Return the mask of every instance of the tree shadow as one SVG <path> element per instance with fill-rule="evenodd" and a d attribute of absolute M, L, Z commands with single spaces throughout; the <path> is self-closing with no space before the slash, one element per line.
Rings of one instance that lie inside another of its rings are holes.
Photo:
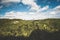
<path fill-rule="evenodd" d="M 31 33 L 29 37 L 19 36 L 17 37 L 13 36 L 9 36 L 3 37 L 5 36 L 0 36 L 0 40 L 60 40 L 60 31 L 56 32 L 52 32 L 52 33 L 42 30 L 37 29 L 35 30 Z"/>
<path fill-rule="evenodd" d="M 4 37 L 0 36 L 0 40 L 27 40 L 27 38 L 22 36 L 17 37 L 13 36 L 5 36 L 7 37 L 2 36 Z"/>
<path fill-rule="evenodd" d="M 60 32 L 55 32 L 51 33 L 43 30 L 34 30 L 29 37 L 28 40 L 60 40 Z"/>

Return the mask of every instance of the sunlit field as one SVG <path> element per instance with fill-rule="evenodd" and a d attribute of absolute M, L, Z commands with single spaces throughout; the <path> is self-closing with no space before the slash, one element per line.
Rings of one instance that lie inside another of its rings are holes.
<path fill-rule="evenodd" d="M 1 39 L 5 40 L 10 40 L 8 39 L 13 40 L 60 40 L 60 19 L 51 19 L 37 20 L 28 20 L 14 19 L 0 19 L 0 39 L 3 40 Z M 4 39 L 4 38 L 5 38 L 6 39 Z"/>

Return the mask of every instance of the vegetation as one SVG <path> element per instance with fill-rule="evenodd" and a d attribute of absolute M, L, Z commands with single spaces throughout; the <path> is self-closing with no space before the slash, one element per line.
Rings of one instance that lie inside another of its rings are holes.
<path fill-rule="evenodd" d="M 0 19 L 0 36 L 27 36 L 28 37 L 31 33 L 33 31 L 36 29 L 38 29 L 42 31 L 42 30 L 52 33 L 60 30 L 60 19 L 51 19 L 39 20 L 26 20 L 14 19 Z"/>

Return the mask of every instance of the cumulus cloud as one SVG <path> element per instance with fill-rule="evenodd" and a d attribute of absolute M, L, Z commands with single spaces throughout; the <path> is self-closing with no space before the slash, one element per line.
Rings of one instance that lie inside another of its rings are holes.
<path fill-rule="evenodd" d="M 51 14 L 55 15 L 60 13 L 60 5 L 58 6 L 57 6 L 51 10 L 50 14 Z"/>
<path fill-rule="evenodd" d="M 60 18 L 60 5 L 58 6 L 54 7 L 56 8 L 51 9 L 47 12 L 46 13 L 48 16 L 48 18 Z"/>
<path fill-rule="evenodd" d="M 58 16 L 60 13 L 59 6 L 56 7 L 48 11 L 42 12 L 43 11 L 46 10 L 49 8 L 46 6 L 44 7 L 39 10 L 38 9 L 39 12 L 35 11 L 37 12 L 18 12 L 14 11 L 6 12 L 5 15 L 0 17 L 0 19 L 3 18 L 13 19 L 17 19 L 30 20 L 36 20 L 49 18 L 59 18 L 60 16 Z M 40 10 L 43 10 L 41 11 Z"/>
<path fill-rule="evenodd" d="M 0 17 L 0 18 L 4 18 L 13 19 L 17 19 L 30 20 L 34 20 L 41 19 L 45 19 L 47 17 L 45 15 L 41 13 L 42 14 L 34 14 L 35 12 L 30 12 L 28 13 L 30 14 L 26 14 L 29 12 L 19 12 L 11 11 L 12 12 L 7 12 L 5 15 Z M 33 14 L 32 14 L 32 13 L 33 13 Z"/>
<path fill-rule="evenodd" d="M 31 6 L 32 7 L 28 10 L 31 11 L 35 11 L 37 13 L 44 11 L 49 9 L 49 6 L 48 5 L 42 8 L 41 7 L 40 5 L 39 7 L 35 1 L 37 0 L 22 0 L 22 2 L 23 4 Z"/>
<path fill-rule="evenodd" d="M 37 0 L 2 0 L 2 3 L 6 4 L 7 2 L 9 6 L 10 2 L 19 2 L 17 3 L 21 2 L 25 5 L 29 5 L 31 7 L 30 10 L 31 12 L 31 10 L 35 10 L 35 11 L 39 10 L 40 6 L 37 5 L 35 1 Z"/>
<path fill-rule="evenodd" d="M 46 19 L 46 18 L 58 18 L 59 16 L 56 15 L 60 14 L 60 6 L 58 6 L 52 9 L 49 9 L 49 6 L 47 5 L 47 6 L 45 6 L 42 8 L 36 4 L 35 0 L 22 0 L 22 1 L 21 0 L 8 0 L 8 1 L 7 0 L 3 0 L 2 2 L 20 2 L 21 1 L 24 5 L 29 5 L 31 8 L 29 9 L 29 12 L 16 12 L 16 11 L 10 11 L 10 12 L 6 12 L 5 15 L 0 17 L 0 20 L 1 18 L 8 18 L 8 19 L 38 20 L 38 19 Z M 47 10 L 46 12 L 45 10 Z M 32 11 L 34 11 L 33 13 Z M 44 11 L 45 11 L 45 12 Z"/>
<path fill-rule="evenodd" d="M 8 6 L 9 4 L 10 6 L 10 2 L 19 2 L 17 3 L 21 2 L 25 5 L 27 5 L 31 7 L 29 10 L 30 11 L 39 11 L 37 10 L 42 11 L 48 9 L 48 6 L 45 6 L 45 7 L 41 9 L 41 7 L 36 4 L 38 3 L 34 2 L 37 0 L 2 0 L 2 4 L 3 3 Z"/>
<path fill-rule="evenodd" d="M 0 17 L 0 19 L 3 18 L 13 19 L 17 19 L 30 20 L 36 20 L 49 18 L 59 18 L 58 14 L 60 14 L 59 8 L 58 10 L 57 7 L 59 6 L 56 7 L 52 9 L 50 10 L 52 11 L 42 12 L 43 11 L 37 12 L 18 12 L 14 11 L 6 12 L 5 15 Z M 42 11 L 42 9 L 46 10 L 45 8 L 47 7 L 42 7 L 44 8 L 41 8 Z M 47 9 L 48 9 L 49 8 L 47 8 Z"/>
<path fill-rule="evenodd" d="M 23 4 L 31 6 L 31 9 L 29 10 L 36 10 L 36 11 L 40 9 L 40 6 L 37 5 L 35 1 L 36 0 L 22 0 L 22 2 Z"/>

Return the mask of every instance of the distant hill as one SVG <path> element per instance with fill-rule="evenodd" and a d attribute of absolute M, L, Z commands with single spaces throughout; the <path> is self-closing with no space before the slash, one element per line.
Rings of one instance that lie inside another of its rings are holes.
<path fill-rule="evenodd" d="M 15 19 L 0 19 L 0 36 L 29 36 L 33 30 L 34 31 L 36 29 L 43 30 L 51 33 L 57 31 L 59 31 L 60 29 L 60 19 L 51 19 L 39 20 L 27 20 Z"/>

